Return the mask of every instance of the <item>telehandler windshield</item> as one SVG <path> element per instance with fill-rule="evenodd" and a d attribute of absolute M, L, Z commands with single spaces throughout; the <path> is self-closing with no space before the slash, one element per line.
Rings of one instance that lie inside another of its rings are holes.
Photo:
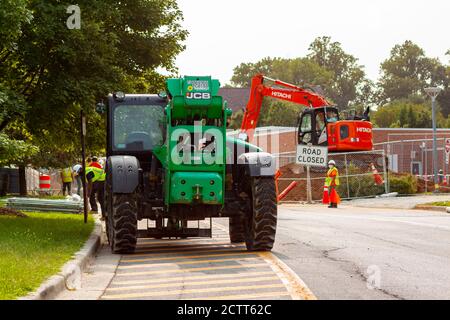
<path fill-rule="evenodd" d="M 138 151 L 150 151 L 157 147 L 162 145 L 164 141 L 164 111 L 162 107 L 157 105 L 120 105 L 114 108 L 113 125 L 113 146 L 114 150 Z"/>

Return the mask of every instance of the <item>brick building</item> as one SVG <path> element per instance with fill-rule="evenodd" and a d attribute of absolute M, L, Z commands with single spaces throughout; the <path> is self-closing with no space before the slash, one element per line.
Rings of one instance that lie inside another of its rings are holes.
<path fill-rule="evenodd" d="M 420 175 L 433 175 L 433 129 L 397 128 L 376 128 L 373 130 L 374 142 L 374 150 L 384 150 L 389 158 L 389 166 L 392 171 L 397 172 L 405 172 Z M 437 129 L 437 136 L 438 164 L 438 170 L 442 169 L 445 173 L 449 172 L 450 166 L 446 164 L 445 145 L 445 139 L 450 137 L 450 129 Z"/>
<path fill-rule="evenodd" d="M 389 169 L 395 172 L 410 173 L 417 175 L 433 175 L 433 159 L 432 157 L 433 133 L 432 129 L 385 128 L 373 128 L 374 150 L 384 150 L 389 159 Z M 297 129 L 289 127 L 263 127 L 256 130 L 255 137 L 255 143 L 263 148 L 263 149 L 276 155 L 286 155 L 295 153 L 297 141 Z M 446 174 L 450 173 L 450 165 L 446 164 L 445 145 L 445 139 L 450 137 L 450 129 L 437 129 L 438 169 L 442 169 Z M 279 164 L 283 165 L 283 161 Z"/>

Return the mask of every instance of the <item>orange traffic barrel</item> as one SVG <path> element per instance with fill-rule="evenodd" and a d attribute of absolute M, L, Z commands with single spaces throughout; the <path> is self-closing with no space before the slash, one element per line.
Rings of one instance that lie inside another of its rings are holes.
<path fill-rule="evenodd" d="M 49 175 L 41 174 L 39 178 L 39 189 L 42 191 L 50 191 L 51 186 L 50 177 Z"/>

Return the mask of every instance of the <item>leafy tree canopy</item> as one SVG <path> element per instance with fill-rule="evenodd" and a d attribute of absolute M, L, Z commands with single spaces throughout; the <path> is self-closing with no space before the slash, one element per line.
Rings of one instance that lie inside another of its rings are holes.
<path fill-rule="evenodd" d="M 267 105 L 267 107 L 262 109 L 261 118 L 259 122 L 261 127 L 266 126 L 280 126 L 297 127 L 299 119 L 299 115 L 305 107 L 295 104 L 283 101 L 275 101 Z"/>
<path fill-rule="evenodd" d="M 345 52 L 339 42 L 333 42 L 330 37 L 324 36 L 316 39 L 310 44 L 308 57 L 322 67 L 332 73 L 333 79 L 332 87 L 327 91 L 330 95 L 331 99 L 336 102 L 341 109 L 346 109 L 351 102 L 355 102 L 359 97 L 359 100 L 365 100 L 366 98 L 360 96 L 368 93 L 365 92 L 371 89 L 370 83 L 365 78 L 365 73 L 362 66 L 358 64 L 358 59 L 352 55 Z"/>
<path fill-rule="evenodd" d="M 103 150 L 105 128 L 100 118 L 94 111 L 94 105 L 111 91 L 121 90 L 135 92 L 143 90 L 156 91 L 163 87 L 163 77 L 154 70 L 165 69 L 171 72 L 176 71 L 174 61 L 177 54 L 184 50 L 183 42 L 188 34 L 181 26 L 182 15 L 175 0 L 136 0 L 130 1 L 108 0 L 95 1 L 81 0 L 77 3 L 81 10 L 81 29 L 68 29 L 66 22 L 70 15 L 66 11 L 71 2 L 67 1 L 52 2 L 44 0 L 3 0 L 0 5 L 0 105 L 0 130 L 17 139 L 27 139 L 22 134 L 26 130 L 43 152 L 54 155 L 55 165 L 59 162 L 59 154 L 66 154 L 70 158 L 79 152 L 79 112 L 81 108 L 89 113 L 88 146 L 94 153 Z M 2 16 L 7 16 L 9 20 L 2 21 Z"/>
<path fill-rule="evenodd" d="M 23 141 L 19 140 L 14 140 L 10 139 L 7 135 L 0 133 L 0 166 L 15 164 L 20 165 L 26 162 L 32 156 L 36 154 L 39 150 L 37 147 Z"/>
<path fill-rule="evenodd" d="M 234 86 L 245 87 L 249 87 L 251 79 L 256 73 L 262 73 L 267 76 L 300 85 L 306 85 L 311 84 L 315 86 L 320 86 L 327 98 L 335 103 L 342 109 L 347 109 L 350 105 L 372 103 L 374 83 L 365 78 L 365 73 L 362 66 L 358 65 L 358 59 L 344 51 L 339 42 L 332 42 L 330 37 L 319 37 L 312 42 L 309 48 L 309 53 L 307 57 L 289 59 L 275 58 L 267 57 L 255 63 L 243 63 L 236 67 L 231 81 Z"/>
<path fill-rule="evenodd" d="M 238 66 L 234 68 L 234 72 L 231 81 L 232 85 L 238 87 L 250 87 L 252 77 L 260 73 L 268 76 L 272 74 L 272 66 L 274 61 L 280 59 L 267 57 L 255 63 L 242 63 Z"/>
<path fill-rule="evenodd" d="M 390 57 L 381 64 L 381 78 L 379 82 L 380 94 L 380 102 L 382 103 L 404 98 L 413 95 L 424 94 L 423 89 L 428 86 L 443 85 L 445 77 L 445 69 L 438 59 L 427 57 L 423 49 L 413 42 L 408 40 L 401 44 L 395 46 L 391 51 Z"/>
<path fill-rule="evenodd" d="M 432 124 L 432 119 L 430 103 L 419 96 L 415 96 L 408 99 L 397 100 L 381 107 L 376 111 L 372 117 L 372 121 L 376 127 L 391 128 L 431 128 Z M 448 121 L 438 109 L 437 116 L 437 126 L 443 128 L 448 126 Z"/>

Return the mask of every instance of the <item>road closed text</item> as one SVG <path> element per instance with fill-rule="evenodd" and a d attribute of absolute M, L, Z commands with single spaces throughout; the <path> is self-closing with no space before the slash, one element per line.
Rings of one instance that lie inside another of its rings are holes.
<path fill-rule="evenodd" d="M 297 157 L 296 161 L 298 165 L 299 164 L 313 166 L 325 167 L 327 165 L 328 155 L 327 149 L 322 147 L 311 147 L 299 145 L 297 149 Z"/>

